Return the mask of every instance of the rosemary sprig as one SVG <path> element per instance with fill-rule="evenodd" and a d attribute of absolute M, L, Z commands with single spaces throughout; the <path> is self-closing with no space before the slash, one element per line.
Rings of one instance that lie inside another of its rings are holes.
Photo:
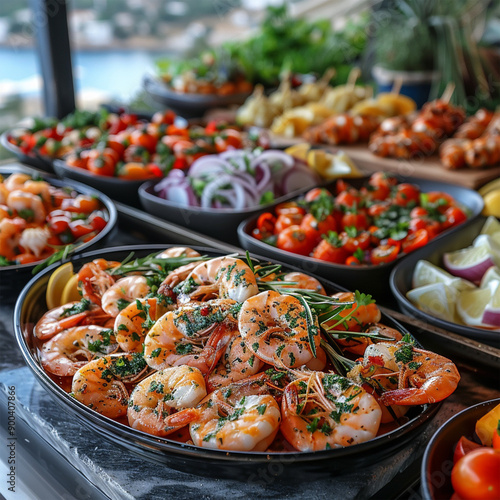
<path fill-rule="evenodd" d="M 335 369 L 339 374 L 346 375 L 356 364 L 355 362 L 345 357 L 339 352 L 337 351 L 338 347 L 329 343 L 324 340 L 321 340 L 321 346 L 325 351 L 328 357 L 332 363 Z"/>
<path fill-rule="evenodd" d="M 349 330 L 324 330 L 334 339 L 342 339 L 349 338 L 366 337 L 377 340 L 391 340 L 389 341 L 395 340 L 390 337 L 379 333 L 358 332 Z"/>

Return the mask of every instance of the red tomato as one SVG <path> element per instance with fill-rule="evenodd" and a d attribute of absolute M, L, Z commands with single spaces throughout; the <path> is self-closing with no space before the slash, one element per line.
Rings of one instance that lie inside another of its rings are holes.
<path fill-rule="evenodd" d="M 304 216 L 299 213 L 286 213 L 278 216 L 275 225 L 274 230 L 274 234 L 278 234 L 288 227 L 296 225 L 300 226 Z"/>
<path fill-rule="evenodd" d="M 366 250 L 370 247 L 371 234 L 367 231 L 361 231 L 351 235 L 349 230 L 349 232 L 341 232 L 340 237 L 342 242 L 342 246 L 348 253 L 353 254 L 357 249 Z"/>
<path fill-rule="evenodd" d="M 112 158 L 111 155 L 105 155 L 101 154 L 98 150 L 91 150 L 88 154 L 88 161 L 87 166 L 88 170 L 97 175 L 106 176 L 114 176 L 116 163 Z"/>
<path fill-rule="evenodd" d="M 356 213 L 346 213 L 342 218 L 341 224 L 342 228 L 349 227 L 354 227 L 358 230 L 367 229 L 369 226 L 368 220 L 366 214 L 360 211 Z"/>
<path fill-rule="evenodd" d="M 269 212 L 265 212 L 258 217 L 257 224 L 256 226 L 260 233 L 269 235 L 273 234 L 274 229 L 276 222 L 276 218 Z"/>
<path fill-rule="evenodd" d="M 444 215 L 446 216 L 446 221 L 443 222 L 443 229 L 445 229 L 458 225 L 462 223 L 467 219 L 467 215 L 459 208 L 455 206 L 451 206 L 447 208 Z"/>
<path fill-rule="evenodd" d="M 332 215 L 328 215 L 325 219 L 320 221 L 316 219 L 313 215 L 309 213 L 304 216 L 300 225 L 306 232 L 310 238 L 314 240 L 315 244 L 319 242 L 322 235 L 327 233 L 329 231 L 336 231 L 337 229 L 336 223 L 334 218 Z"/>
<path fill-rule="evenodd" d="M 499 419 L 496 429 L 494 429 L 492 445 L 494 449 L 499 450 L 500 450 L 500 421 Z"/>
<path fill-rule="evenodd" d="M 327 261 L 332 263 L 343 264 L 348 256 L 348 254 L 342 247 L 338 247 L 334 245 L 326 239 L 322 239 L 322 240 L 316 247 L 313 251 L 312 256 L 313 257 L 320 260 Z"/>
<path fill-rule="evenodd" d="M 414 218 L 423 218 L 428 216 L 428 211 L 427 209 L 423 207 L 417 206 L 412 209 L 410 213 L 410 217 L 413 219 Z"/>
<path fill-rule="evenodd" d="M 387 211 L 390 207 L 390 203 L 388 202 L 378 202 L 380 203 L 375 203 L 369 206 L 368 211 L 368 215 L 371 217 L 378 217 L 380 216 Z"/>
<path fill-rule="evenodd" d="M 327 189 L 323 188 L 312 188 L 305 196 L 305 201 L 307 202 L 311 202 L 315 200 L 321 196 L 324 196 L 333 197 L 329 191 Z"/>
<path fill-rule="evenodd" d="M 400 245 L 380 245 L 373 249 L 370 257 L 372 264 L 377 265 L 385 263 L 391 262 L 397 258 L 400 249 Z"/>
<path fill-rule="evenodd" d="M 101 231 L 105 227 L 107 223 L 106 221 L 99 212 L 95 212 L 90 215 L 88 222 L 90 224 L 94 231 Z"/>
<path fill-rule="evenodd" d="M 168 110 L 164 112 L 159 111 L 154 114 L 151 121 L 154 123 L 159 124 L 165 124 L 169 125 L 173 124 L 176 117 L 176 115 L 173 111 L 169 110 Z"/>
<path fill-rule="evenodd" d="M 64 216 L 57 216 L 49 219 L 48 224 L 49 228 L 51 232 L 57 235 L 67 230 L 69 226 L 70 219 L 68 217 Z"/>
<path fill-rule="evenodd" d="M 376 172 L 369 178 L 369 184 L 375 186 L 383 185 L 392 186 L 397 185 L 398 181 L 396 177 L 389 173 L 383 172 Z"/>
<path fill-rule="evenodd" d="M 339 194 L 335 199 L 335 203 L 339 206 L 343 206 L 348 208 L 352 208 L 355 206 L 359 206 L 361 199 L 357 190 L 351 188 L 349 191 L 344 191 Z"/>
<path fill-rule="evenodd" d="M 361 262 L 357 258 L 353 256 L 350 256 L 346 259 L 345 264 L 349 266 L 354 266 L 361 265 Z"/>
<path fill-rule="evenodd" d="M 426 229 L 419 229 L 414 232 L 409 234 L 402 242 L 402 252 L 409 253 L 427 244 L 429 240 L 429 235 Z"/>
<path fill-rule="evenodd" d="M 500 452 L 491 448 L 482 447 L 468 453 L 459 460 L 453 468 L 451 476 L 452 484 L 455 491 L 463 500 L 498 500 L 500 497 Z"/>
<path fill-rule="evenodd" d="M 275 212 L 278 216 L 282 214 L 300 214 L 305 215 L 306 211 L 303 207 L 298 206 L 296 202 L 292 201 L 288 201 L 290 202 L 285 202 L 278 204 L 275 208 Z"/>
<path fill-rule="evenodd" d="M 297 225 L 293 225 L 285 229 L 279 233 L 277 241 L 277 246 L 279 249 L 302 255 L 307 255 L 314 249 L 314 242 L 308 237 L 304 229 Z"/>
<path fill-rule="evenodd" d="M 427 219 L 423 218 L 412 218 L 409 223 L 409 228 L 410 232 L 416 232 L 417 230 L 424 229 L 428 226 L 429 222 Z"/>
<path fill-rule="evenodd" d="M 242 145 L 242 139 L 241 135 L 238 131 L 231 129 L 226 129 L 219 135 L 215 137 L 215 143 L 216 151 L 220 153 L 225 151 L 231 148 L 237 149 L 241 149 Z"/>
<path fill-rule="evenodd" d="M 436 191 L 426 193 L 427 203 L 438 204 L 444 209 L 450 206 L 455 205 L 455 201 L 452 196 L 444 192 Z"/>
<path fill-rule="evenodd" d="M 77 220 L 70 222 L 69 226 L 72 234 L 75 239 L 77 239 L 94 231 L 94 228 L 89 224 L 81 220 Z"/>
<path fill-rule="evenodd" d="M 477 448 L 481 447 L 481 445 L 468 439 L 464 436 L 462 436 L 455 447 L 453 459 L 454 465 L 465 455 L 471 451 Z"/>
<path fill-rule="evenodd" d="M 406 206 L 413 202 L 413 203 L 418 204 L 420 200 L 420 192 L 418 187 L 414 185 L 406 183 L 402 183 L 396 186 L 396 192 L 393 199 L 394 203 L 400 206 Z"/>
<path fill-rule="evenodd" d="M 438 234 L 442 232 L 442 228 L 441 224 L 437 221 L 429 221 L 426 226 L 425 229 L 426 229 L 428 233 L 429 239 L 431 239 L 438 235 Z"/>
<path fill-rule="evenodd" d="M 377 185 L 371 185 L 367 188 L 363 188 L 360 190 L 363 196 L 371 200 L 377 200 L 381 201 L 387 199 L 390 194 L 390 188 L 388 184 L 379 184 Z"/>
<path fill-rule="evenodd" d="M 148 133 L 142 129 L 138 129 L 133 132 L 130 137 L 130 144 L 138 146 L 143 147 L 151 153 L 155 152 L 158 139 Z"/>
<path fill-rule="evenodd" d="M 100 207 L 100 203 L 98 199 L 93 197 L 89 195 L 79 195 L 74 198 L 64 199 L 62 203 L 61 208 L 70 212 L 84 213 L 89 214 L 95 210 L 98 210 Z"/>

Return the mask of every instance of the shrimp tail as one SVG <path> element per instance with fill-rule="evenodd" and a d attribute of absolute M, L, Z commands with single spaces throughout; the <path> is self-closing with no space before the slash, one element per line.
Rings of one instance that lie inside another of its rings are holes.
<path fill-rule="evenodd" d="M 189 424 L 194 422 L 201 417 L 201 410 L 198 408 L 188 408 L 175 413 L 174 413 L 164 418 L 165 427 L 164 430 L 169 433 L 179 429 Z"/>

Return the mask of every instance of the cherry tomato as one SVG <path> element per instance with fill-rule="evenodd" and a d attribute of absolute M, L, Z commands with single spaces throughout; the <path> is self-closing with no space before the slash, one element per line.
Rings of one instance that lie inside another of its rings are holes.
<path fill-rule="evenodd" d="M 341 224 L 342 228 L 349 227 L 354 227 L 358 230 L 367 229 L 369 226 L 368 220 L 366 214 L 360 211 L 354 213 L 346 213 L 342 218 Z"/>
<path fill-rule="evenodd" d="M 368 215 L 371 217 L 378 217 L 385 213 L 390 207 L 390 203 L 389 203 L 385 201 L 381 202 L 375 203 L 369 206 L 368 211 Z"/>
<path fill-rule="evenodd" d="M 241 135 L 238 131 L 231 129 L 225 129 L 220 135 L 216 136 L 214 141 L 217 153 L 223 152 L 231 148 L 237 149 L 241 149 L 242 145 L 242 140 Z"/>
<path fill-rule="evenodd" d="M 481 445 L 468 439 L 464 436 L 462 436 L 455 447 L 453 458 L 454 465 L 465 455 L 471 451 L 477 448 L 481 447 Z"/>
<path fill-rule="evenodd" d="M 285 229 L 279 233 L 277 241 L 277 246 L 279 249 L 302 255 L 308 255 L 313 249 L 314 243 L 307 235 L 306 231 L 296 224 Z"/>
<path fill-rule="evenodd" d="M 418 229 L 418 230 L 410 234 L 403 240 L 402 245 L 402 252 L 409 253 L 427 244 L 429 240 L 429 232 L 425 229 Z"/>
<path fill-rule="evenodd" d="M 416 232 L 417 230 L 424 229 L 428 226 L 429 222 L 427 219 L 423 218 L 412 218 L 409 223 L 409 228 L 410 232 Z"/>
<path fill-rule="evenodd" d="M 340 237 L 342 242 L 342 246 L 348 253 L 353 254 L 357 249 L 366 250 L 370 247 L 371 234 L 367 231 L 351 232 L 349 228 L 349 232 L 344 232 L 340 233 Z"/>
<path fill-rule="evenodd" d="M 418 204 L 420 200 L 420 192 L 418 187 L 414 185 L 406 183 L 402 183 L 396 186 L 396 192 L 393 199 L 394 203 L 400 206 L 406 206 L 412 203 Z"/>
<path fill-rule="evenodd" d="M 438 204 L 440 206 L 444 209 L 449 207 L 455 205 L 455 201 L 453 197 L 447 193 L 439 191 L 433 191 L 425 194 L 426 199 L 428 203 L 434 204 Z"/>
<path fill-rule="evenodd" d="M 114 176 L 116 163 L 110 155 L 105 155 L 101 154 L 98 150 L 91 150 L 88 154 L 89 159 L 87 165 L 88 170 L 97 175 L 106 176 Z"/>
<path fill-rule="evenodd" d="M 400 245 L 389 245 L 380 245 L 372 250 L 370 258 L 372 264 L 377 265 L 385 263 L 391 262 L 396 259 L 399 253 L 400 249 Z"/>
<path fill-rule="evenodd" d="M 372 174 L 369 180 L 369 184 L 375 186 L 383 185 L 392 186 L 397 185 L 398 181 L 396 177 L 389 173 L 383 172 L 376 172 Z"/>
<path fill-rule="evenodd" d="M 78 195 L 76 198 L 64 199 L 61 206 L 62 210 L 66 210 L 70 212 L 84 213 L 89 214 L 95 210 L 98 210 L 100 207 L 100 203 L 98 199 L 93 197 L 89 195 Z"/>
<path fill-rule="evenodd" d="M 426 227 L 424 228 L 428 231 L 429 239 L 431 239 L 438 235 L 438 234 L 442 232 L 442 225 L 437 221 L 429 221 Z"/>
<path fill-rule="evenodd" d="M 277 234 L 281 233 L 285 229 L 291 226 L 297 225 L 300 226 L 304 216 L 299 213 L 290 213 L 284 214 L 279 215 L 276 221 L 274 229 L 274 233 Z"/>
<path fill-rule="evenodd" d="M 316 245 L 320 240 L 322 235 L 327 233 L 329 231 L 337 231 L 337 226 L 334 218 L 332 215 L 328 215 L 324 220 L 318 220 L 310 213 L 304 216 L 300 225 L 304 229 L 308 235 L 314 242 Z"/>
<path fill-rule="evenodd" d="M 164 112 L 159 111 L 154 114 L 151 121 L 154 123 L 161 124 L 165 124 L 169 125 L 173 124 L 176 117 L 175 113 L 170 110 L 168 110 Z"/>
<path fill-rule="evenodd" d="M 292 201 L 288 201 L 290 202 L 285 202 L 278 204 L 275 208 L 275 212 L 278 216 L 282 214 L 300 214 L 305 215 L 306 211 L 303 207 L 298 206 L 296 202 Z"/>
<path fill-rule="evenodd" d="M 311 202 L 315 200 L 321 196 L 324 196 L 333 197 L 329 191 L 327 189 L 323 188 L 312 188 L 305 196 L 305 201 L 307 202 Z"/>
<path fill-rule="evenodd" d="M 423 207 L 417 206 L 412 209 L 410 213 L 410 217 L 413 219 L 414 218 L 424 218 L 428 216 L 428 211 L 427 209 Z"/>
<path fill-rule="evenodd" d="M 130 139 L 130 143 L 133 145 L 143 147 L 151 153 L 155 152 L 158 139 L 155 137 L 149 134 L 143 129 L 139 129 L 131 133 Z"/>
<path fill-rule="evenodd" d="M 341 247 L 336 246 L 326 239 L 322 239 L 322 241 L 317 245 L 313 251 L 312 256 L 313 257 L 320 260 L 327 261 L 332 263 L 343 264 L 348 256 L 348 253 Z"/>
<path fill-rule="evenodd" d="M 71 233 L 75 239 L 77 239 L 90 233 L 94 231 L 94 229 L 91 225 L 87 223 L 82 220 L 77 220 L 70 222 L 69 226 Z"/>
<path fill-rule="evenodd" d="M 443 229 L 444 229 L 458 225 L 462 223 L 467 219 L 467 215 L 459 208 L 455 206 L 451 206 L 446 209 L 445 213 L 446 219 L 443 223 Z"/>
<path fill-rule="evenodd" d="M 500 450 L 500 421 L 499 419 L 497 426 L 494 430 L 493 434 L 492 443 L 493 448 L 497 450 Z"/>
<path fill-rule="evenodd" d="M 335 199 L 336 205 L 345 207 L 349 208 L 353 208 L 355 206 L 359 206 L 361 199 L 358 192 L 352 188 L 348 191 L 344 191 L 339 194 Z"/>
<path fill-rule="evenodd" d="M 276 222 L 276 218 L 269 212 L 265 212 L 258 217 L 256 226 L 260 233 L 263 234 L 267 233 L 269 235 L 273 234 Z"/>
<path fill-rule="evenodd" d="M 498 500 L 500 497 L 500 452 L 491 448 L 481 447 L 468 453 L 459 460 L 453 468 L 451 476 L 452 484 L 455 491 L 463 500 Z"/>
<path fill-rule="evenodd" d="M 90 224 L 94 231 L 101 231 L 105 227 L 107 223 L 105 219 L 103 218 L 101 213 L 97 211 L 91 214 L 88 220 L 89 225 Z"/>
<path fill-rule="evenodd" d="M 369 188 L 364 187 L 360 190 L 361 194 L 368 199 L 373 200 L 377 200 L 381 201 L 387 199 L 390 193 L 390 186 L 387 184 L 378 184 L 374 185 L 369 185 Z"/>
<path fill-rule="evenodd" d="M 349 266 L 356 266 L 361 265 L 361 261 L 360 263 L 359 259 L 352 255 L 353 256 L 350 256 L 346 259 L 345 264 Z"/>
<path fill-rule="evenodd" d="M 70 220 L 68 217 L 64 216 L 57 216 L 49 219 L 48 224 L 49 228 L 51 232 L 57 235 L 65 231 L 69 228 L 69 224 Z"/>

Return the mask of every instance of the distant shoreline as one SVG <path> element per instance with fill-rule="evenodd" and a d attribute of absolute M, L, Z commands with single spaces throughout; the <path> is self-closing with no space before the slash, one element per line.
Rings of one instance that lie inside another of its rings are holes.
<path fill-rule="evenodd" d="M 131 51 L 138 52 L 144 52 L 158 54 L 164 54 L 167 58 L 176 55 L 170 51 L 170 52 L 166 49 L 158 47 L 151 47 L 146 44 L 142 45 L 126 45 L 115 43 L 108 45 L 99 46 L 89 45 L 78 45 L 72 44 L 72 51 L 77 52 L 99 52 L 108 51 L 131 52 Z M 36 50 L 36 46 L 32 44 L 15 45 L 11 43 L 0 43 L 0 49 L 11 49 L 14 51 L 23 51 Z"/>

